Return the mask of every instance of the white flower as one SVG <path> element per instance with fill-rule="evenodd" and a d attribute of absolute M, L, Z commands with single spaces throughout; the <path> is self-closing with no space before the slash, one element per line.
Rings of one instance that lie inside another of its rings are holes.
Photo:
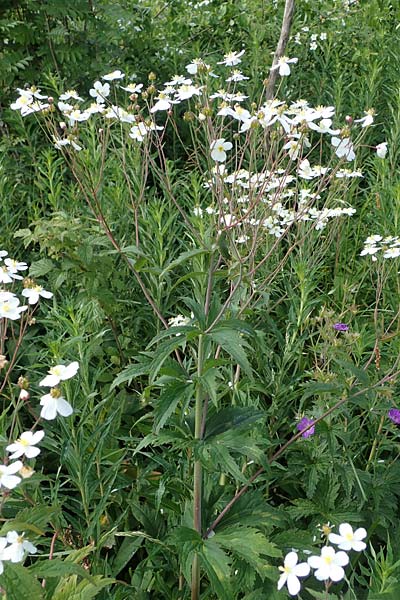
<path fill-rule="evenodd" d="M 298 578 L 308 576 L 310 571 L 310 566 L 306 562 L 298 564 L 298 556 L 296 552 L 292 551 L 285 556 L 284 562 L 284 566 L 279 568 L 282 572 L 277 587 L 279 591 L 286 583 L 290 595 L 295 596 L 300 592 L 301 586 Z"/>
<path fill-rule="evenodd" d="M 20 302 L 18 298 L 14 297 L 4 302 L 0 301 L 0 318 L 6 318 L 12 320 L 16 320 L 20 318 L 22 312 L 24 312 L 29 307 L 25 306 L 19 306 Z"/>
<path fill-rule="evenodd" d="M 63 101 L 66 100 L 73 99 L 79 101 L 83 101 L 83 98 L 79 96 L 75 90 L 66 90 L 68 91 L 64 93 L 59 96 L 59 100 Z M 62 110 L 61 107 L 60 110 Z"/>
<path fill-rule="evenodd" d="M 240 70 L 233 70 L 233 71 L 232 75 L 228 78 L 227 77 L 226 82 L 238 82 L 249 79 L 249 77 L 244 76 Z"/>
<path fill-rule="evenodd" d="M 312 568 L 316 570 L 314 574 L 319 581 L 325 581 L 329 579 L 335 582 L 340 581 L 345 575 L 343 567 L 349 563 L 349 556 L 343 551 L 336 552 L 332 547 L 326 546 L 321 549 L 321 556 L 312 556 L 308 558 L 308 563 Z"/>
<path fill-rule="evenodd" d="M 17 272 L 18 271 L 22 271 L 27 269 L 28 267 L 27 263 L 23 262 L 19 262 L 13 259 L 7 258 L 4 261 L 5 265 L 6 264 L 11 275 Z"/>
<path fill-rule="evenodd" d="M 378 144 L 375 149 L 376 149 L 376 153 L 378 157 L 384 159 L 386 156 L 388 148 L 387 142 L 383 142 L 383 143 Z"/>
<path fill-rule="evenodd" d="M 362 127 L 364 128 L 370 126 L 374 121 L 374 117 L 375 113 L 374 109 L 370 109 L 366 111 L 364 111 L 365 116 L 359 119 L 354 120 L 357 123 L 362 123 Z"/>
<path fill-rule="evenodd" d="M 336 135 L 341 131 L 338 129 L 334 129 L 336 130 L 331 129 L 332 121 L 333 120 L 328 118 L 326 119 L 322 119 L 318 124 L 318 125 L 312 122 L 309 122 L 308 125 L 310 128 L 320 133 L 325 134 L 323 133 L 328 133 L 332 135 Z"/>
<path fill-rule="evenodd" d="M 22 468 L 23 464 L 21 461 L 17 461 L 8 465 L 0 465 L 0 487 L 4 487 L 8 489 L 13 489 L 21 482 L 21 478 L 14 475 Z"/>
<path fill-rule="evenodd" d="M 7 545 L 7 538 L 1 537 L 0 538 L 0 575 L 2 574 L 4 570 L 3 563 L 2 561 L 7 559 L 4 555 L 4 550 Z"/>
<path fill-rule="evenodd" d="M 340 550 L 348 551 L 350 550 L 361 551 L 366 548 L 366 543 L 360 540 L 364 539 L 367 535 L 367 531 L 363 528 L 358 528 L 354 533 L 350 524 L 346 523 L 342 523 L 339 527 L 339 535 L 334 533 L 330 533 L 328 537 L 329 541 L 334 544 L 337 545 Z"/>
<path fill-rule="evenodd" d="M 108 81 L 112 81 L 124 78 L 125 75 L 119 70 L 114 70 L 114 71 L 103 76 L 102 77 L 103 80 Z"/>
<path fill-rule="evenodd" d="M 190 64 L 186 66 L 186 70 L 192 75 L 197 74 L 199 67 L 207 67 L 203 61 L 202 59 L 196 58 Z"/>
<path fill-rule="evenodd" d="M 34 458 L 40 453 L 40 449 L 35 446 L 43 439 L 44 435 L 44 431 L 41 430 L 34 433 L 31 431 L 27 431 L 22 433 L 19 439 L 15 442 L 6 447 L 6 451 L 14 453 L 10 455 L 10 459 L 13 460 L 19 458 L 24 455 L 28 458 Z"/>
<path fill-rule="evenodd" d="M 200 96 L 201 94 L 201 89 L 193 85 L 189 84 L 182 84 L 178 89 L 176 95 L 177 99 L 181 101 L 188 99 L 195 95 Z"/>
<path fill-rule="evenodd" d="M 296 63 L 298 62 L 298 58 L 289 58 L 285 56 L 283 56 L 279 58 L 277 63 L 270 68 L 270 72 L 274 70 L 279 69 L 279 75 L 282 76 L 286 76 L 290 75 L 290 69 L 289 64 L 292 63 Z"/>
<path fill-rule="evenodd" d="M 39 386 L 52 387 L 56 386 L 62 381 L 67 380 L 73 377 L 77 372 L 79 368 L 79 364 L 76 360 L 68 365 L 57 365 L 53 367 L 48 371 L 49 375 L 46 376 L 39 384 Z"/>
<path fill-rule="evenodd" d="M 89 90 L 89 93 L 91 97 L 95 98 L 97 103 L 103 103 L 105 98 L 109 95 L 110 91 L 110 87 L 108 83 L 103 84 L 99 81 L 96 81 L 93 86 L 93 88 Z"/>
<path fill-rule="evenodd" d="M 316 50 L 318 46 L 316 42 L 315 41 L 311 41 L 309 49 L 312 51 L 315 51 Z"/>
<path fill-rule="evenodd" d="M 345 157 L 348 162 L 353 161 L 355 158 L 354 148 L 350 138 L 345 138 L 341 139 L 336 137 L 332 137 L 331 140 L 332 145 L 336 148 L 334 153 L 340 158 Z"/>
<path fill-rule="evenodd" d="M 393 247 L 389 248 L 384 251 L 383 258 L 398 258 L 396 257 L 400 256 L 400 247 Z"/>
<path fill-rule="evenodd" d="M 158 100 L 150 110 L 150 113 L 154 113 L 158 111 L 167 111 L 171 108 L 172 104 L 176 103 L 175 101 L 171 100 L 169 96 L 162 92 L 160 92 L 159 96 L 156 97 L 157 101 Z"/>
<path fill-rule="evenodd" d="M 28 299 L 28 304 L 36 304 L 39 300 L 40 296 L 47 299 L 51 298 L 53 295 L 53 293 L 45 290 L 39 285 L 35 285 L 32 287 L 26 288 L 22 291 L 22 295 Z"/>
<path fill-rule="evenodd" d="M 241 50 L 243 51 L 237 52 L 233 51 L 224 55 L 224 59 L 221 61 L 216 64 L 222 64 L 226 66 L 235 66 L 241 62 L 240 58 L 245 52 L 245 50 Z"/>
<path fill-rule="evenodd" d="M 43 407 L 40 414 L 41 418 L 48 420 L 53 420 L 57 417 L 57 413 L 64 417 L 68 417 L 73 413 L 73 409 L 71 405 L 61 396 L 61 391 L 57 388 L 52 388 L 49 394 L 47 394 L 41 397 L 40 404 Z"/>
<path fill-rule="evenodd" d="M 7 533 L 7 541 L 10 545 L 4 550 L 4 559 L 9 560 L 13 563 L 17 563 L 22 561 L 26 552 L 30 554 L 34 554 L 37 552 L 37 548 L 30 542 L 24 538 L 24 534 L 19 535 L 16 531 L 11 531 Z"/>
<path fill-rule="evenodd" d="M 129 84 L 125 87 L 122 87 L 121 85 L 121 89 L 128 92 L 132 94 L 136 93 L 140 93 L 143 87 L 143 84 Z"/>
<path fill-rule="evenodd" d="M 211 152 L 211 157 L 214 161 L 221 162 L 225 162 L 226 158 L 226 151 L 232 149 L 232 142 L 225 142 L 225 138 L 221 138 L 212 142 L 210 146 Z"/>

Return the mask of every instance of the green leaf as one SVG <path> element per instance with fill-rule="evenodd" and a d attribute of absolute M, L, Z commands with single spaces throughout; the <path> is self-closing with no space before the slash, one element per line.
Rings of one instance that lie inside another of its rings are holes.
<path fill-rule="evenodd" d="M 6 592 L 7 596 L 7 600 L 43 600 L 43 589 L 38 581 L 28 570 L 28 569 L 19 564 L 15 564 L 8 561 L 4 567 L 4 571 L 1 577 L 1 586 Z"/>
<path fill-rule="evenodd" d="M 166 359 L 180 346 L 184 344 L 185 340 L 184 336 L 175 336 L 171 339 L 169 339 L 162 343 L 160 345 L 154 352 L 154 356 L 152 361 L 151 361 L 149 370 L 150 376 L 150 382 L 153 383 L 158 373 Z"/>
<path fill-rule="evenodd" d="M 243 428 L 259 420 L 265 416 L 265 412 L 249 407 L 227 407 L 210 416 L 206 424 L 205 434 L 204 439 L 206 440 L 232 429 Z"/>
<path fill-rule="evenodd" d="M 54 559 L 50 560 L 42 560 L 37 562 L 29 568 L 29 571 L 38 577 L 44 578 L 57 577 L 75 574 L 89 581 L 94 582 L 93 578 L 89 574 L 84 568 L 77 564 L 72 562 L 64 561 L 60 559 Z"/>
<path fill-rule="evenodd" d="M 55 264 L 51 260 L 47 259 L 42 259 L 31 263 L 29 271 L 29 277 L 39 277 L 43 276 L 47 274 L 55 268 Z"/>
<path fill-rule="evenodd" d="M 230 559 L 228 556 L 212 537 L 204 541 L 204 543 L 199 553 L 201 562 L 207 574 L 214 592 L 219 600 L 232 600 L 232 592 L 230 582 Z"/>
<path fill-rule="evenodd" d="M 90 600 L 98 595 L 102 589 L 115 583 L 115 580 L 110 578 L 104 578 L 100 575 L 93 576 L 94 583 L 90 583 L 85 580 L 78 583 L 76 574 L 71 576 L 71 577 L 61 580 L 52 596 L 52 600 Z M 30 600 L 30 596 L 25 596 Z"/>
<path fill-rule="evenodd" d="M 164 275 L 168 272 L 172 270 L 185 262 L 191 258 L 204 254 L 208 253 L 208 251 L 204 249 L 195 249 L 193 250 L 185 251 L 177 258 L 169 263 L 167 267 L 159 274 L 160 280 L 163 279 Z"/>
<path fill-rule="evenodd" d="M 121 545 L 112 563 L 112 571 L 114 576 L 117 576 L 124 568 L 129 562 L 141 546 L 143 542 L 144 536 L 139 536 L 137 537 L 127 537 L 123 540 Z"/>
<path fill-rule="evenodd" d="M 217 541 L 222 546 L 238 556 L 243 560 L 248 563 L 263 577 L 266 564 L 264 556 L 276 558 L 281 558 L 283 553 L 271 542 L 266 539 L 265 535 L 256 529 L 248 527 L 238 527 L 217 533 L 213 539 Z"/>
<path fill-rule="evenodd" d="M 154 413 L 154 430 L 157 434 L 165 424 L 180 402 L 185 403 L 193 394 L 193 384 L 179 381 L 175 381 L 164 389 L 156 402 L 156 407 Z"/>
<path fill-rule="evenodd" d="M 208 334 L 210 338 L 227 352 L 249 377 L 252 377 L 252 369 L 246 355 L 244 348 L 248 348 L 248 344 L 237 331 L 230 329 L 223 328 L 218 330 L 213 330 Z"/>
<path fill-rule="evenodd" d="M 133 379 L 140 376 L 149 374 L 149 370 L 150 360 L 146 357 L 138 357 L 138 363 L 129 365 L 122 371 L 118 375 L 113 382 L 110 389 L 111 390 L 124 383 L 128 382 L 128 385 L 130 385 Z"/>

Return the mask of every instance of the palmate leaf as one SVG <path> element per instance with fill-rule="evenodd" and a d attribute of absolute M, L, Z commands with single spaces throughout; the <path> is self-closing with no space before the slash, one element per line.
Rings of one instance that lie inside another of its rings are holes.
<path fill-rule="evenodd" d="M 213 539 L 218 542 L 218 544 L 236 555 L 249 564 L 259 573 L 262 578 L 267 573 L 265 556 L 276 558 L 281 558 L 282 554 L 280 549 L 276 547 L 274 543 L 268 541 L 263 533 L 254 528 L 240 526 L 235 528 L 231 528 L 221 532 L 217 532 Z"/>

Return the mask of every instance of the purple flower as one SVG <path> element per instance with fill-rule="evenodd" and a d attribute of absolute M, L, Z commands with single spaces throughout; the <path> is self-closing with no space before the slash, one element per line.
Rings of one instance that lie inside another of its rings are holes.
<path fill-rule="evenodd" d="M 299 422 L 296 427 L 301 432 L 309 426 L 313 424 L 315 422 L 311 419 L 306 418 L 308 417 L 303 417 Z M 315 427 L 314 425 L 308 429 L 302 435 L 303 438 L 307 438 L 313 435 L 315 431 Z M 400 415 L 400 411 L 398 411 L 399 413 Z"/>
<path fill-rule="evenodd" d="M 400 425 L 400 409 L 393 408 L 388 411 L 388 417 L 391 421 L 397 425 Z"/>
<path fill-rule="evenodd" d="M 344 332 L 349 330 L 349 326 L 347 324 L 340 322 L 333 324 L 333 328 L 337 331 Z"/>

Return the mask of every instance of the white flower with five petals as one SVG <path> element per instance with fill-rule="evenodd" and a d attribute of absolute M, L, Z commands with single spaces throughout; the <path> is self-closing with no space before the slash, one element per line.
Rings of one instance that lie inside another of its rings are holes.
<path fill-rule="evenodd" d="M 290 595 L 295 597 L 300 591 L 301 587 L 299 577 L 305 577 L 309 575 L 310 571 L 310 566 L 306 563 L 298 563 L 298 556 L 296 552 L 292 551 L 287 554 L 284 560 L 284 566 L 278 569 L 283 572 L 278 582 L 278 591 L 286 584 Z"/>
<path fill-rule="evenodd" d="M 308 563 L 312 568 L 316 570 L 314 574 L 319 581 L 325 581 L 329 579 L 335 582 L 337 582 L 344 578 L 345 573 L 343 567 L 349 563 L 349 557 L 345 552 L 341 551 L 337 552 L 330 546 L 324 546 L 321 550 L 321 556 L 312 556 L 308 558 Z"/>
<path fill-rule="evenodd" d="M 348 551 L 350 550 L 361 551 L 366 548 L 366 543 L 362 541 L 367 535 L 367 531 L 363 528 L 359 528 L 354 531 L 350 524 L 346 523 L 342 523 L 339 527 L 339 535 L 334 533 L 330 533 L 328 537 L 329 541 L 334 544 L 337 545 L 340 550 Z"/>
<path fill-rule="evenodd" d="M 73 377 L 77 372 L 79 368 L 79 364 L 76 360 L 68 365 L 57 365 L 53 367 L 48 371 L 49 375 L 47 375 L 44 379 L 40 381 L 39 386 L 52 387 L 56 386 L 62 381 L 67 380 Z"/>

